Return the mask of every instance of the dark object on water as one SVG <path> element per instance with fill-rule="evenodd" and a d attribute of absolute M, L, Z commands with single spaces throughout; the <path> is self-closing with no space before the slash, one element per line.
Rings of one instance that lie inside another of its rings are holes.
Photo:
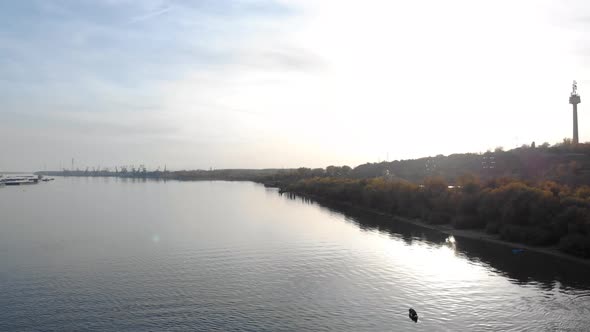
<path fill-rule="evenodd" d="M 418 316 L 417 313 L 414 309 L 410 308 L 409 311 L 409 318 L 413 320 L 416 324 L 418 320 Z"/>
<path fill-rule="evenodd" d="M 512 249 L 512 253 L 514 254 L 518 254 L 524 252 L 524 249 L 518 248 L 516 249 Z"/>

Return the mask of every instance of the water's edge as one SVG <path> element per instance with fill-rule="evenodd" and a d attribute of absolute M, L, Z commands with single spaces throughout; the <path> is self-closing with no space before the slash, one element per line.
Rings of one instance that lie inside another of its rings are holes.
<path fill-rule="evenodd" d="M 326 203 L 350 207 L 360 211 L 371 213 L 377 215 L 389 217 L 395 220 L 420 227 L 440 232 L 440 233 L 456 237 L 465 238 L 506 246 L 512 248 L 516 248 L 535 252 L 563 259 L 590 266 L 590 259 L 585 259 L 562 252 L 556 247 L 538 247 L 507 241 L 500 239 L 495 235 L 489 234 L 484 231 L 478 230 L 473 230 L 455 229 L 448 225 L 434 225 L 426 223 L 419 219 L 415 219 L 407 218 L 390 214 L 380 211 L 345 202 L 336 201 L 304 193 L 288 191 L 279 187 L 279 194 L 291 194 L 313 200 L 319 204 Z"/>

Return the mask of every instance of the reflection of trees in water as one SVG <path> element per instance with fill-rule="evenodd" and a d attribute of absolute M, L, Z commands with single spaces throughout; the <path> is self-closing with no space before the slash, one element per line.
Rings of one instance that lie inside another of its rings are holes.
<path fill-rule="evenodd" d="M 521 253 L 513 253 L 510 247 L 482 241 L 475 239 L 463 238 L 458 241 L 457 247 L 460 252 L 465 253 L 467 258 L 471 260 L 475 259 L 491 267 L 499 273 L 507 277 L 513 282 L 520 284 L 537 283 L 542 289 L 552 290 L 559 282 L 563 288 L 577 288 L 590 289 L 590 267 L 586 265 L 537 252 L 531 251 L 525 251 Z"/>
<path fill-rule="evenodd" d="M 573 288 L 590 289 L 590 266 L 540 253 L 529 251 L 513 254 L 512 247 L 483 241 L 476 239 L 457 237 L 452 245 L 456 249 L 456 253 L 474 263 L 484 265 L 496 272 L 508 278 L 511 282 L 522 285 L 534 284 L 545 290 L 552 290 L 558 285 L 563 289 Z M 385 233 L 410 245 L 415 241 L 428 243 L 441 246 L 449 245 L 448 240 L 449 236 L 441 232 L 398 220 L 392 217 L 370 212 L 346 205 L 322 200 L 315 200 L 311 198 L 290 193 L 284 193 L 284 197 L 307 204 L 315 205 L 331 213 L 338 213 L 343 215 L 346 221 L 353 223 L 363 230 L 372 231 L 376 230 Z"/>

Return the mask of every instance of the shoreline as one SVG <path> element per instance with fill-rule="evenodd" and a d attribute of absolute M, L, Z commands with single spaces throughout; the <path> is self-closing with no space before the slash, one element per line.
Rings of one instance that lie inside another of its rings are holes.
<path fill-rule="evenodd" d="M 511 242 L 500 239 L 497 235 L 489 234 L 482 230 L 466 229 L 454 229 L 450 224 L 442 225 L 434 225 L 426 223 L 418 219 L 412 219 L 394 215 L 380 211 L 344 202 L 335 201 L 312 195 L 284 190 L 278 187 L 280 193 L 288 193 L 312 199 L 321 204 L 322 201 L 329 202 L 352 207 L 359 210 L 384 216 L 391 217 L 392 219 L 424 228 L 437 231 L 447 235 L 451 235 L 455 237 L 472 239 L 518 249 L 522 249 L 533 252 L 540 253 L 590 266 L 590 259 L 586 259 L 578 257 L 562 252 L 556 247 L 537 247 L 524 244 Z"/>
<path fill-rule="evenodd" d="M 484 231 L 469 229 L 455 229 L 448 225 L 431 225 L 418 220 L 413 220 L 397 216 L 387 215 L 402 221 L 408 223 L 425 228 L 435 230 L 445 234 L 451 235 L 455 237 L 472 239 L 495 244 L 501 245 L 515 249 L 523 249 L 526 251 L 536 252 L 567 260 L 574 261 L 578 263 L 590 266 L 590 260 L 570 255 L 561 251 L 556 247 L 552 246 L 548 247 L 536 247 L 524 244 L 516 243 L 500 239 L 497 235 L 489 234 Z"/>

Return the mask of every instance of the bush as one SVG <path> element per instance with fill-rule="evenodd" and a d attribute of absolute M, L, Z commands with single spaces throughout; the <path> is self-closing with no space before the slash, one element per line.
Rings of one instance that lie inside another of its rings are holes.
<path fill-rule="evenodd" d="M 525 227 L 513 225 L 505 225 L 501 228 L 500 233 L 501 239 L 514 242 L 518 242 L 537 246 L 554 244 L 558 241 L 558 237 L 550 231 L 537 227 Z"/>
<path fill-rule="evenodd" d="M 525 231 L 524 227 L 512 225 L 505 225 L 500 228 L 500 238 L 504 240 L 509 241 L 525 243 L 526 233 L 526 229 Z"/>
<path fill-rule="evenodd" d="M 539 246 L 546 246 L 554 244 L 559 241 L 559 236 L 555 233 L 542 228 L 534 227 L 530 231 L 527 235 L 526 239 L 528 244 Z"/>
<path fill-rule="evenodd" d="M 431 212 L 428 216 L 427 222 L 430 224 L 438 225 L 443 224 L 447 224 L 450 222 L 451 216 L 448 214 L 441 212 Z"/>
<path fill-rule="evenodd" d="M 455 228 L 460 229 L 466 229 L 479 228 L 483 227 L 483 224 L 477 217 L 473 216 L 459 215 L 461 216 L 455 216 L 452 220 L 452 224 Z"/>

